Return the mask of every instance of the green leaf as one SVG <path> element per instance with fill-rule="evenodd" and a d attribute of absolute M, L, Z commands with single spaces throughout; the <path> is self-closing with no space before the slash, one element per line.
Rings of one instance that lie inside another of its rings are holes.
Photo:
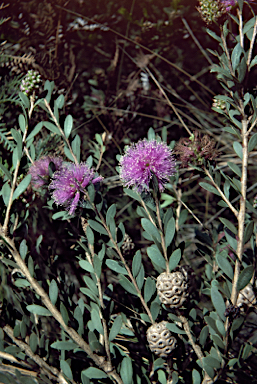
<path fill-rule="evenodd" d="M 253 234 L 254 228 L 254 222 L 252 221 L 250 221 L 246 226 L 244 233 L 244 243 L 247 243 L 250 239 Z"/>
<path fill-rule="evenodd" d="M 90 245 L 94 245 L 94 234 L 91 228 L 89 227 L 91 226 L 87 226 L 86 229 L 86 236 L 88 241 Z"/>
<path fill-rule="evenodd" d="M 82 374 L 86 375 L 89 379 L 101 379 L 106 378 L 109 376 L 106 373 L 97 368 L 91 367 L 87 369 L 82 371 Z"/>
<path fill-rule="evenodd" d="M 29 344 L 32 351 L 34 353 L 36 352 L 38 344 L 38 340 L 37 335 L 33 332 L 32 332 L 29 338 Z"/>
<path fill-rule="evenodd" d="M 219 219 L 224 225 L 226 227 L 230 230 L 236 235 L 237 235 L 237 231 L 238 232 L 236 228 L 231 222 L 232 221 L 226 220 L 228 219 L 222 218 L 220 217 Z"/>
<path fill-rule="evenodd" d="M 248 143 L 248 152 L 251 152 L 255 147 L 257 143 L 257 133 L 256 133 L 252 136 L 251 137 Z"/>
<path fill-rule="evenodd" d="M 206 341 L 209 334 L 209 328 L 207 325 L 203 327 L 200 333 L 199 341 L 202 346 L 204 346 Z"/>
<path fill-rule="evenodd" d="M 30 287 L 31 285 L 26 279 L 22 278 L 15 280 L 14 285 L 17 287 L 22 288 L 26 287 Z"/>
<path fill-rule="evenodd" d="M 26 142 L 27 142 L 35 136 L 42 130 L 43 126 L 43 122 L 39 122 L 28 136 L 26 140 Z"/>
<path fill-rule="evenodd" d="M 200 182 L 199 185 L 204 189 L 219 196 L 220 196 L 220 195 L 216 188 L 210 184 L 204 182 Z"/>
<path fill-rule="evenodd" d="M 163 256 L 159 250 L 155 245 L 152 246 L 147 248 L 147 253 L 152 262 L 157 265 L 161 268 L 165 270 L 166 268 L 166 264 L 165 260 Z"/>
<path fill-rule="evenodd" d="M 211 30 L 207 28 L 206 27 L 206 31 L 211 37 L 219 42 L 222 42 L 221 36 L 220 38 L 216 33 Z"/>
<path fill-rule="evenodd" d="M 65 143 L 64 148 L 64 153 L 69 160 L 73 162 L 74 162 L 74 158 L 71 152 L 67 146 L 66 145 Z"/>
<path fill-rule="evenodd" d="M 60 304 L 60 310 L 63 320 L 64 321 L 66 325 L 68 325 L 69 319 L 68 311 L 67 310 L 64 304 L 63 303 L 62 301 Z"/>
<path fill-rule="evenodd" d="M 58 109 L 62 109 L 64 104 L 65 98 L 64 100 L 64 96 L 62 93 L 55 101 L 55 105 L 56 105 Z"/>
<path fill-rule="evenodd" d="M 141 200 L 140 195 L 136 192 L 132 190 L 125 188 L 124 187 L 124 192 L 130 197 L 135 200 L 139 202 L 141 202 Z"/>
<path fill-rule="evenodd" d="M 155 140 L 155 132 L 153 128 L 151 127 L 150 127 L 147 134 L 149 142 L 151 140 Z"/>
<path fill-rule="evenodd" d="M 161 306 L 160 305 L 158 302 L 155 301 L 151 303 L 150 310 L 153 320 L 155 321 L 159 314 Z"/>
<path fill-rule="evenodd" d="M 171 323 L 167 323 L 166 326 L 171 332 L 178 334 L 186 334 L 186 332 L 182 329 L 180 329 L 180 328 L 175 325 L 177 324 Z"/>
<path fill-rule="evenodd" d="M 117 261 L 116 260 L 108 259 L 106 260 L 106 264 L 108 267 L 109 268 L 117 273 L 123 274 L 124 275 L 128 275 L 126 268 Z"/>
<path fill-rule="evenodd" d="M 67 138 L 68 138 L 72 130 L 73 126 L 73 117 L 70 115 L 69 115 L 65 118 L 64 125 L 64 133 L 66 137 Z"/>
<path fill-rule="evenodd" d="M 38 305 L 32 304 L 34 305 L 29 305 L 26 307 L 28 311 L 34 314 L 42 316 L 52 316 L 51 312 L 47 309 L 44 307 Z"/>
<path fill-rule="evenodd" d="M 213 357 L 209 355 L 210 356 L 203 357 L 203 365 L 205 369 L 206 366 L 211 367 L 215 369 L 219 369 L 220 367 L 220 361 Z"/>
<path fill-rule="evenodd" d="M 227 258 L 223 252 L 216 254 L 216 260 L 219 267 L 232 281 L 233 279 L 234 274 L 233 269 L 230 263 Z"/>
<path fill-rule="evenodd" d="M 108 209 L 106 215 L 106 222 L 107 226 L 111 226 L 110 225 L 111 220 L 113 220 L 116 214 L 116 204 L 112 204 Z"/>
<path fill-rule="evenodd" d="M 57 341 L 51 344 L 51 346 L 52 348 L 60 350 L 64 350 L 68 351 L 73 350 L 79 347 L 78 346 L 76 343 L 68 341 Z"/>
<path fill-rule="evenodd" d="M 110 330 L 109 335 L 109 341 L 110 341 L 114 340 L 116 336 L 117 336 L 120 331 L 122 324 L 122 318 L 119 314 L 115 319 Z"/>
<path fill-rule="evenodd" d="M 108 234 L 104 227 L 99 223 L 96 221 L 90 219 L 89 218 L 88 223 L 92 229 L 93 229 L 97 232 L 101 234 L 109 236 L 108 235 Z"/>
<path fill-rule="evenodd" d="M 156 290 L 156 284 L 154 280 L 149 276 L 148 276 L 145 282 L 144 289 L 144 299 L 146 303 L 149 301 L 155 292 Z"/>
<path fill-rule="evenodd" d="M 141 264 L 140 270 L 136 278 L 136 282 L 139 289 L 141 290 L 143 286 L 144 282 L 145 275 L 144 266 Z"/>
<path fill-rule="evenodd" d="M 124 384 L 132 384 L 132 381 L 133 371 L 131 359 L 128 357 L 124 357 L 121 364 L 120 373 L 122 380 Z"/>
<path fill-rule="evenodd" d="M 49 297 L 53 305 L 55 305 L 58 297 L 58 288 L 57 284 L 55 280 L 52 280 L 49 287 Z"/>
<path fill-rule="evenodd" d="M 30 183 L 31 179 L 31 175 L 29 173 L 20 183 L 15 190 L 13 196 L 13 202 L 16 199 L 26 190 Z"/>
<path fill-rule="evenodd" d="M 234 71 L 234 73 L 237 68 L 240 61 L 240 59 L 241 55 L 244 51 L 242 47 L 240 42 L 238 43 L 237 43 L 232 52 L 231 58 L 233 71 Z"/>
<path fill-rule="evenodd" d="M 93 260 L 94 270 L 98 278 L 100 278 L 102 270 L 102 260 L 96 255 L 95 254 Z"/>
<path fill-rule="evenodd" d="M 175 220 L 173 217 L 168 221 L 165 233 L 165 244 L 166 248 L 170 245 L 174 237 L 175 231 Z"/>
<path fill-rule="evenodd" d="M 237 288 L 239 292 L 241 290 L 249 284 L 253 275 L 254 270 L 253 266 L 247 266 L 240 274 L 239 276 Z"/>
<path fill-rule="evenodd" d="M 73 377 L 72 372 L 70 366 L 67 362 L 68 361 L 62 360 L 60 360 L 60 367 L 63 373 L 69 380 L 73 380 Z"/>
<path fill-rule="evenodd" d="M 83 276 L 83 278 L 85 282 L 88 287 L 93 293 L 95 295 L 98 297 L 99 291 L 98 293 L 98 289 L 94 281 L 88 276 Z"/>
<path fill-rule="evenodd" d="M 223 349 L 225 348 L 225 345 L 220 336 L 216 334 L 212 334 L 211 337 L 211 338 L 217 346 Z"/>
<path fill-rule="evenodd" d="M 72 142 L 72 146 L 71 144 L 73 152 L 76 157 L 78 162 L 80 162 L 80 156 L 81 144 L 81 140 L 79 135 L 76 135 L 73 141 Z"/>
<path fill-rule="evenodd" d="M 195 384 L 201 384 L 201 376 L 199 372 L 195 369 L 193 369 L 192 374 L 192 383 Z"/>
<path fill-rule="evenodd" d="M 155 237 L 160 244 L 161 242 L 161 237 L 159 232 L 155 225 L 149 220 L 145 218 L 142 218 L 141 220 L 141 224 L 143 228 L 152 238 L 154 240 Z"/>
<path fill-rule="evenodd" d="M 229 245 L 236 251 L 237 249 L 237 242 L 236 238 L 232 237 L 227 231 L 227 230 L 224 231 L 226 239 Z"/>
<path fill-rule="evenodd" d="M 179 248 L 175 250 L 170 257 L 169 262 L 169 267 L 170 271 L 174 270 L 176 268 L 180 261 L 181 257 L 181 251 Z"/>
<path fill-rule="evenodd" d="M 230 110 L 229 111 L 229 116 L 232 122 L 233 122 L 241 131 L 242 125 L 241 121 L 238 120 L 234 117 L 236 116 L 240 116 L 240 112 L 238 110 L 232 109 Z"/>
<path fill-rule="evenodd" d="M 230 162 L 227 163 L 230 168 L 237 176 L 241 177 L 242 175 L 242 174 L 241 170 L 237 164 Z"/>
<path fill-rule="evenodd" d="M 244 2 L 244 0 L 237 0 L 237 2 L 239 6 L 240 11 L 242 11 Z"/>
<path fill-rule="evenodd" d="M 91 273 L 94 273 L 94 267 L 86 260 L 80 260 L 79 263 L 80 267 L 85 270 Z"/>
<path fill-rule="evenodd" d="M 11 174 L 4 165 L 0 162 L 0 169 L 6 176 L 11 182 L 12 180 L 12 176 Z"/>
<path fill-rule="evenodd" d="M 91 312 L 91 318 L 94 326 L 97 331 L 98 332 L 103 335 L 104 333 L 102 323 L 99 312 L 94 309 Z"/>
<path fill-rule="evenodd" d="M 119 282 L 122 287 L 128 292 L 136 296 L 138 296 L 138 295 L 137 291 L 135 287 L 125 276 L 121 275 L 119 279 Z"/>
<path fill-rule="evenodd" d="M 212 286 L 211 289 L 211 299 L 214 307 L 222 320 L 225 320 L 224 311 L 225 313 L 226 308 L 223 297 L 215 286 Z"/>
<path fill-rule="evenodd" d="M 133 258 L 132 265 L 132 273 L 135 278 L 138 274 L 140 270 L 142 263 L 142 259 L 141 252 L 138 250 Z"/>
<path fill-rule="evenodd" d="M 24 116 L 25 115 L 20 114 L 18 118 L 19 125 L 22 132 L 24 133 L 26 129 L 26 120 Z"/>
<path fill-rule="evenodd" d="M 239 142 L 235 141 L 234 143 L 233 141 L 233 147 L 235 152 L 242 161 L 243 155 L 242 145 Z"/>
<path fill-rule="evenodd" d="M 255 65 L 257 64 L 257 54 L 251 61 L 249 69 L 250 68 L 251 68 Z"/>
<path fill-rule="evenodd" d="M 3 186 L 1 192 L 2 198 L 3 196 L 4 204 L 7 206 L 9 202 L 10 198 L 11 189 L 8 182 L 6 182 Z"/>
<path fill-rule="evenodd" d="M 61 135 L 61 133 L 57 126 L 47 121 L 44 121 L 43 124 L 49 131 L 58 134 L 56 135 Z"/>
<path fill-rule="evenodd" d="M 30 108 L 30 103 L 29 99 L 23 92 L 19 92 L 19 96 L 25 108 L 28 109 Z"/>
<path fill-rule="evenodd" d="M 24 260 L 26 256 L 28 251 L 28 247 L 26 243 L 26 241 L 24 238 L 20 244 L 19 249 L 19 251 L 20 255 L 23 260 Z"/>

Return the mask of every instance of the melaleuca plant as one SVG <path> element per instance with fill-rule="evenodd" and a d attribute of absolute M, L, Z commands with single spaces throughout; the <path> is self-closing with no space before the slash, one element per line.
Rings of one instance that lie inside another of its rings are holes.
<path fill-rule="evenodd" d="M 255 130 L 257 98 L 246 90 L 252 69 L 257 62 L 254 49 L 257 26 L 255 15 L 247 21 L 243 21 L 243 2 L 238 0 L 238 15 L 225 22 L 221 29 L 221 37 L 211 30 L 207 32 L 220 44 L 215 53 L 218 63 L 212 68 L 224 90 L 224 94 L 216 96 L 213 108 L 224 117 L 224 130 L 233 144 L 236 162 L 228 162 L 228 173 L 216 168 L 214 161 L 220 156 L 213 139 L 196 131 L 176 143 L 167 144 L 165 128 L 160 137 L 151 127 L 146 138 L 129 145 L 117 158 L 117 167 L 123 199 L 133 205 L 140 220 L 140 227 L 135 223 L 135 230 L 141 231 L 145 246 L 137 250 L 127 233 L 125 220 L 121 218 L 122 209 L 113 199 L 108 179 L 100 173 L 105 149 L 105 135 L 96 134 L 94 144 L 86 151 L 74 127 L 72 115 L 59 118 L 65 101 L 63 94 L 55 98 L 53 82 L 45 81 L 44 90 L 48 92 L 44 99 L 36 98 L 36 89 L 30 97 L 20 92 L 18 127 L 11 130 L 13 144 L 10 148 L 12 164 L 0 165 L 3 176 L 2 196 L 1 249 L 0 269 L 2 284 L 0 292 L 1 307 L 0 334 L 0 359 L 16 367 L 12 370 L 0 371 L 0 380 L 5 383 L 15 379 L 22 383 L 125 383 L 212 383 L 220 380 L 237 382 L 240 369 L 245 360 L 256 352 L 249 342 L 236 349 L 238 332 L 244 325 L 247 312 L 253 310 L 256 302 L 254 278 L 255 230 L 253 219 L 256 211 L 248 198 L 248 160 L 257 143 Z M 221 206 L 223 212 L 217 218 L 222 224 L 222 235 L 218 230 L 218 225 L 212 227 L 202 223 L 183 200 L 183 189 L 180 184 L 180 175 L 188 167 L 200 173 L 204 181 L 198 183 L 203 190 L 218 196 L 217 206 Z M 183 226 L 188 214 L 205 230 L 196 232 L 204 244 L 199 248 L 202 258 L 200 266 L 188 261 L 187 255 L 194 252 L 191 242 L 184 240 Z M 57 138 L 55 151 L 38 151 L 37 146 L 46 134 Z M 32 115 L 40 110 L 45 119 L 31 128 Z M 161 203 L 168 195 L 173 205 Z M 251 256 L 245 251 L 246 243 L 251 247 Z M 47 250 L 47 257 L 42 258 L 43 250 Z"/>

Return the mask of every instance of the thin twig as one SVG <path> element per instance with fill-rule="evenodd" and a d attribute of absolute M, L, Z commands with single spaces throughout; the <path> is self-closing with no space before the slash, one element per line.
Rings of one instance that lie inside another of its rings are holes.
<path fill-rule="evenodd" d="M 217 190 L 222 198 L 224 200 L 236 217 L 237 219 L 238 215 L 238 212 L 233 206 L 229 200 L 227 199 L 225 195 L 219 187 L 215 182 L 212 176 L 209 171 L 205 168 L 204 170 L 206 174 L 210 179 L 214 186 Z"/>
<path fill-rule="evenodd" d="M 185 19 L 185 18 L 182 17 L 182 21 L 188 32 L 197 46 L 200 50 L 203 55 L 209 63 L 211 65 L 213 65 L 213 62 L 208 55 L 201 45 L 197 38 L 195 36 L 190 27 Z"/>
<path fill-rule="evenodd" d="M 170 271 L 169 266 L 169 262 L 167 254 L 167 249 L 165 245 L 165 240 L 163 230 L 162 222 L 161 218 L 160 213 L 159 201 L 156 194 L 154 193 L 155 202 L 156 206 L 156 213 L 159 227 L 159 231 L 161 238 L 161 243 L 165 260 L 166 266 L 166 272 L 169 273 Z"/>
<path fill-rule="evenodd" d="M 238 294 L 238 290 L 237 286 L 240 273 L 241 266 L 243 254 L 244 240 L 244 230 L 246 207 L 246 202 L 247 180 L 248 151 L 247 128 L 247 118 L 243 114 L 242 123 L 242 130 L 241 134 L 242 138 L 242 150 L 243 154 L 242 161 L 241 191 L 240 203 L 240 207 L 237 219 L 238 219 L 238 232 L 237 237 L 238 235 L 237 246 L 237 257 L 234 270 L 234 275 L 232 284 L 231 301 L 233 305 L 236 305 Z M 243 105 L 242 110 L 243 112 Z"/>
<path fill-rule="evenodd" d="M 162 94 L 165 98 L 169 106 L 171 107 L 173 111 L 176 115 L 183 126 L 186 130 L 188 133 L 190 137 L 192 134 L 190 130 L 187 126 L 183 120 L 175 107 L 166 94 L 166 93 L 163 88 L 154 76 L 150 70 L 146 67 L 144 69 L 146 70 L 161 92 Z"/>
<path fill-rule="evenodd" d="M 108 368 L 109 371 L 112 371 L 112 366 L 110 350 L 109 339 L 107 324 L 105 319 L 101 311 L 100 310 L 100 314 L 104 332 L 104 344 L 107 356 Z M 100 279 L 96 273 L 94 273 L 97 281 L 97 285 L 99 296 L 99 300 L 101 305 L 101 309 L 103 310 L 105 306 L 104 305 L 102 288 Z M 88 244 L 91 255 L 87 252 L 86 251 L 86 256 L 90 264 L 93 266 L 94 250 L 94 246 L 89 243 Z M 84 229 L 84 227 L 83 229 L 86 235 L 86 233 Z M 82 222 L 82 227 L 83 227 L 83 223 Z"/>
<path fill-rule="evenodd" d="M 232 75 L 233 76 L 235 75 L 232 67 L 231 60 L 227 46 L 225 37 L 223 31 L 222 26 L 220 26 L 221 33 L 221 37 L 222 41 L 226 56 L 227 56 L 227 61 L 229 68 L 230 72 Z"/>
<path fill-rule="evenodd" d="M 16 185 L 21 159 L 17 159 L 17 161 L 14 173 L 11 189 L 8 203 L 6 211 L 5 218 L 3 226 L 3 231 L 5 235 L 7 235 L 8 223 L 9 223 L 10 213 L 13 201 L 13 196 Z M 31 101 L 30 108 L 28 114 L 28 118 L 30 118 L 31 117 L 34 105 L 34 100 L 33 95 L 30 100 Z M 28 131 L 28 124 L 27 124 L 24 131 L 22 141 L 22 145 L 24 146 L 26 139 Z"/>
<path fill-rule="evenodd" d="M 249 67 L 251 62 L 252 54 L 255 40 L 257 31 L 257 18 L 256 16 L 255 21 L 254 28 L 252 38 L 250 44 L 250 46 L 248 56 L 247 63 L 247 67 Z"/>
<path fill-rule="evenodd" d="M 194 341 L 192 336 L 190 327 L 188 321 L 185 316 L 182 315 L 179 310 L 177 310 L 177 314 L 181 321 L 184 329 L 188 338 L 190 343 L 192 346 L 197 356 L 201 363 L 204 356 L 201 349 Z M 213 383 L 213 381 L 207 373 L 205 370 L 204 382 Z"/>
<path fill-rule="evenodd" d="M 241 47 L 244 48 L 244 40 L 243 27 L 243 23 L 242 12 L 240 8 L 239 9 L 238 7 L 237 12 L 239 19 L 239 27 L 240 43 Z"/>
<path fill-rule="evenodd" d="M 66 137 L 63 130 L 62 129 L 55 116 L 49 104 L 45 98 L 44 100 L 45 104 L 52 118 L 53 119 L 56 126 L 59 130 L 69 150 L 71 154 L 74 159 L 75 164 L 78 164 L 78 161 L 73 151 L 68 139 Z"/>

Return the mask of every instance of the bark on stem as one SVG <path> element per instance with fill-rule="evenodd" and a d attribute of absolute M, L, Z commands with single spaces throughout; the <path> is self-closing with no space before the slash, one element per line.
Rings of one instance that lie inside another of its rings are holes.
<path fill-rule="evenodd" d="M 232 284 L 231 301 L 233 305 L 236 305 L 237 300 L 238 296 L 238 291 L 237 287 L 240 271 L 243 253 L 244 239 L 244 227 L 245 221 L 246 201 L 247 179 L 248 152 L 247 121 L 246 117 L 243 117 L 242 122 L 242 150 L 243 154 L 242 163 L 241 189 L 240 207 L 237 219 L 238 219 L 238 230 L 237 253 L 237 259 L 235 265 L 233 282 Z"/>

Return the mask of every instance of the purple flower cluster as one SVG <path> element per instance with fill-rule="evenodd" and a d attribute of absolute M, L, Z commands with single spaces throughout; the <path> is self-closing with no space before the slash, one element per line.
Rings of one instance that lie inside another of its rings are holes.
<path fill-rule="evenodd" d="M 51 184 L 49 185 L 49 189 L 53 190 L 52 193 L 52 197 L 57 205 L 64 205 L 67 209 L 70 215 L 74 214 L 76 208 L 83 194 L 83 189 L 91 183 L 95 184 L 101 180 L 102 180 L 102 176 L 95 177 L 95 173 L 93 169 L 90 169 L 86 163 L 82 163 L 78 164 L 69 163 L 63 165 L 60 170 L 56 171 L 53 176 Z"/>
<path fill-rule="evenodd" d="M 37 190 L 41 189 L 45 186 L 49 186 L 48 185 L 50 181 L 49 168 L 50 161 L 54 164 L 56 172 L 57 171 L 61 168 L 63 162 L 62 158 L 58 157 L 50 156 L 46 156 L 34 162 L 34 164 L 30 167 L 29 172 L 30 175 L 31 173 L 31 182 L 33 187 Z"/>
<path fill-rule="evenodd" d="M 230 11 L 231 8 L 237 4 L 237 0 L 221 0 L 222 5 L 226 8 L 226 11 Z M 246 0 L 249 2 L 253 2 L 255 0 Z"/>
<path fill-rule="evenodd" d="M 149 191 L 149 185 L 153 175 L 154 174 L 157 178 L 160 191 L 163 191 L 164 185 L 168 182 L 170 177 L 175 173 L 175 161 L 172 155 L 171 149 L 163 142 L 159 142 L 155 140 L 149 140 L 144 139 L 126 148 L 124 156 L 121 157 L 120 162 L 120 177 L 126 187 L 133 187 L 136 191 L 140 193 L 143 191 Z"/>

